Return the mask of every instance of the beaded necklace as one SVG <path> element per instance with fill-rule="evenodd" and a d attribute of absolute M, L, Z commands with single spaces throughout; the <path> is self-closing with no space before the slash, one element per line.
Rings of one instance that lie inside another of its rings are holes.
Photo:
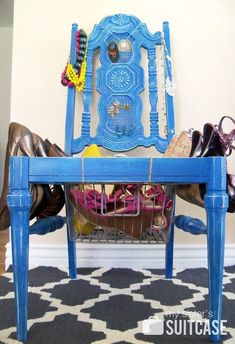
<path fill-rule="evenodd" d="M 76 32 L 76 61 L 73 65 L 68 61 L 64 70 L 61 76 L 61 81 L 62 85 L 70 87 L 75 87 L 78 91 L 82 91 L 84 89 L 85 83 L 86 65 L 87 43 L 88 42 L 87 35 L 83 29 L 81 29 Z"/>

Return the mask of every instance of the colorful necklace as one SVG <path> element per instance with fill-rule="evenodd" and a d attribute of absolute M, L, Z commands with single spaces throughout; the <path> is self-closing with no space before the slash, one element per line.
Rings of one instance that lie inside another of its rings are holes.
<path fill-rule="evenodd" d="M 70 87 L 75 87 L 78 91 L 82 91 L 84 89 L 85 83 L 86 66 L 87 44 L 88 40 L 86 32 L 82 29 L 81 29 L 76 32 L 76 61 L 73 65 L 68 61 L 64 70 L 61 76 L 61 81 L 62 85 Z"/>

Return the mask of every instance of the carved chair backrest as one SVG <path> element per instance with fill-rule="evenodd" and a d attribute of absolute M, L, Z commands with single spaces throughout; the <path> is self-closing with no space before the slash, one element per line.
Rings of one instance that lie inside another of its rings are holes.
<path fill-rule="evenodd" d="M 174 118 L 171 65 L 169 31 L 168 23 L 164 21 L 162 32 L 150 33 L 145 25 L 137 17 L 122 14 L 106 17 L 98 24 L 94 28 L 88 39 L 87 56 L 87 65 L 85 87 L 83 93 L 83 110 L 81 116 L 81 133 L 79 138 L 74 138 L 74 124 L 76 92 L 74 88 L 68 88 L 65 142 L 66 153 L 73 154 L 83 151 L 84 147 L 93 143 L 113 151 L 127 151 L 139 146 L 155 146 L 159 152 L 164 152 L 174 133 Z M 97 113 L 99 118 L 95 137 L 91 137 L 91 105 L 93 96 L 92 85 L 94 79 L 92 74 L 96 72 L 96 89 L 99 94 L 99 99 Z M 160 135 L 158 103 L 160 91 L 164 93 L 165 131 L 165 135 Z M 71 41 L 70 61 L 74 64 L 76 57 L 76 48 L 75 48 L 77 25 L 73 24 L 72 28 Z M 144 90 L 146 78 L 148 82 L 149 114 L 143 113 L 143 103 L 141 94 Z M 162 54 L 160 61 L 163 67 L 163 82 L 161 86 L 158 81 L 157 51 L 156 47 L 160 47 Z M 149 116 L 149 136 L 144 134 L 143 120 L 142 116 Z M 143 48 L 147 50 L 148 63 L 144 69 L 141 65 L 141 57 Z M 99 54 L 100 66 L 94 71 L 94 57 L 97 50 Z"/>

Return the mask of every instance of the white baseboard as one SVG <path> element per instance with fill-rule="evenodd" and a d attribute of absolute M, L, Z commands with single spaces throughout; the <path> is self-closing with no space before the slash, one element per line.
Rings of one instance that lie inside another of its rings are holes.
<path fill-rule="evenodd" d="M 149 268 L 153 269 L 164 268 L 165 254 L 165 245 L 157 245 L 103 244 L 87 244 L 77 243 L 77 267 L 109 267 L 142 268 Z M 53 266 L 65 269 L 67 268 L 67 245 L 30 245 L 29 256 L 29 267 L 32 268 L 38 266 Z M 206 245 L 175 245 L 174 252 L 174 267 L 186 268 L 207 267 L 207 249 Z M 235 264 L 235 244 L 227 244 L 225 248 L 225 264 L 226 266 Z M 5 262 L 6 268 L 12 263 L 11 246 L 9 242 L 6 247 L 6 260 Z"/>

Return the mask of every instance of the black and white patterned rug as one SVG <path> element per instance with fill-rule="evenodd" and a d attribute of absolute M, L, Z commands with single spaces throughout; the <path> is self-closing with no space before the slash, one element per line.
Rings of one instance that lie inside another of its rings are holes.
<path fill-rule="evenodd" d="M 88 344 L 92 343 L 101 344 L 158 343 L 162 344 L 181 343 L 209 343 L 207 333 L 199 335 L 189 333 L 187 329 L 185 333 L 170 335 L 166 333 L 157 335 L 143 333 L 143 323 L 154 321 L 156 325 L 156 316 L 161 319 L 172 316 L 179 324 L 180 319 L 195 319 L 195 314 L 202 320 L 209 317 L 208 305 L 207 270 L 203 268 L 199 269 L 175 270 L 175 277 L 171 280 L 164 280 L 164 270 L 132 269 L 86 268 L 78 269 L 78 280 L 70 280 L 67 276 L 67 272 L 51 267 L 39 267 L 30 271 L 29 280 L 29 304 L 28 339 L 26 343 L 33 344 Z M 11 270 L 0 277 L 0 344 L 4 343 L 9 344 L 19 343 L 16 339 L 13 286 Z M 226 330 L 227 334 L 223 339 L 226 344 L 235 343 L 235 266 L 225 268 L 224 279 L 223 314 L 223 319 L 226 319 Z"/>

